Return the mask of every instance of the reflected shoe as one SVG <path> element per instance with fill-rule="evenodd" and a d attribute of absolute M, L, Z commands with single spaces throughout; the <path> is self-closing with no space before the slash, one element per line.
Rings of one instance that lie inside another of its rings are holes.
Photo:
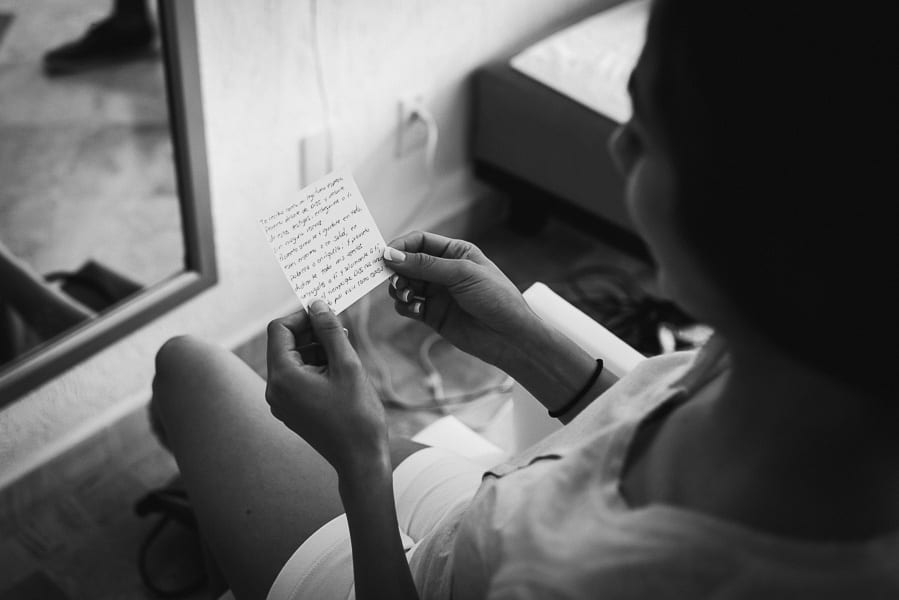
<path fill-rule="evenodd" d="M 141 20 L 130 23 L 118 19 L 108 18 L 93 24 L 80 39 L 65 44 L 46 53 L 43 60 L 44 73 L 49 76 L 56 76 L 80 73 L 85 71 L 117 65 L 122 63 L 154 56 L 155 31 L 149 22 Z"/>
<path fill-rule="evenodd" d="M 194 596 L 206 588 L 209 581 L 202 541 L 195 516 L 180 477 L 176 477 L 164 487 L 147 493 L 135 503 L 134 510 L 138 517 L 160 516 L 141 544 L 138 555 L 138 569 L 143 583 L 155 596 L 165 598 L 180 598 Z"/>

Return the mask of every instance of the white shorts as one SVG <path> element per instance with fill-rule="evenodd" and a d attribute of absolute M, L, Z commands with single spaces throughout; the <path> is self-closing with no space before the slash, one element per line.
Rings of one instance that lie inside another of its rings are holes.
<path fill-rule="evenodd" d="M 401 462 L 393 472 L 394 492 L 399 525 L 407 560 L 426 536 L 437 529 L 443 518 L 461 505 L 469 502 L 479 487 L 484 470 L 481 465 L 446 450 L 435 448 L 427 448 L 414 453 Z M 294 600 L 303 598 L 321 600 L 355 598 L 350 538 L 346 517 L 343 513 L 322 526 L 297 549 L 278 574 L 267 596 L 268 600 Z"/>

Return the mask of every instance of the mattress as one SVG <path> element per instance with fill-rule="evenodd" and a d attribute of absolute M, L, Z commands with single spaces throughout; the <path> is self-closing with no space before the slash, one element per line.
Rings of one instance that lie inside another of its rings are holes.
<path fill-rule="evenodd" d="M 645 32 L 648 15 L 648 0 L 631 0 L 599 13 L 548 37 L 529 47 L 512 58 L 510 63 L 513 68 L 559 93 L 619 123 L 628 121 L 632 112 L 627 89 L 628 78 L 636 63 L 645 40 Z"/>
<path fill-rule="evenodd" d="M 522 50 L 510 58 L 483 67 L 474 74 L 473 136 L 472 151 L 475 162 L 518 179 L 560 201 L 568 203 L 625 230 L 634 231 L 624 203 L 624 181 L 612 163 L 607 147 L 609 138 L 630 110 L 625 84 L 643 42 L 642 30 L 645 25 L 645 0 L 632 0 L 577 23 Z M 577 83 L 588 77 L 591 68 L 597 81 Z M 607 40 L 601 35 L 612 24 Z M 607 49 L 606 54 L 598 53 L 594 46 Z M 613 58 L 597 61 L 599 54 Z"/>

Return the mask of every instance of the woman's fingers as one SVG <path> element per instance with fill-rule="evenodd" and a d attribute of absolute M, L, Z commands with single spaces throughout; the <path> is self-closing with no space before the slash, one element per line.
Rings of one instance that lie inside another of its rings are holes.
<path fill-rule="evenodd" d="M 390 295 L 393 299 L 403 303 L 408 303 L 416 296 L 411 288 L 405 288 L 401 290 L 391 290 Z"/>
<path fill-rule="evenodd" d="M 418 320 L 423 320 L 426 307 L 426 300 L 417 298 L 409 302 L 403 302 L 398 300 L 394 303 L 395 311 L 402 316 Z"/>
<path fill-rule="evenodd" d="M 397 273 L 408 280 L 418 280 L 428 283 L 436 283 L 449 287 L 459 283 L 471 276 L 476 266 L 473 262 L 465 259 L 448 259 L 425 253 L 404 252 L 389 247 L 385 250 L 384 258 L 388 265 Z"/>
<path fill-rule="evenodd" d="M 297 338 L 303 332 L 309 328 L 309 320 L 305 310 L 301 310 L 273 321 L 268 325 L 267 346 L 267 361 L 269 369 L 278 366 L 304 364 L 297 349 L 300 345 Z"/>
<path fill-rule="evenodd" d="M 346 332 L 337 316 L 323 300 L 316 299 L 311 302 L 309 308 L 309 317 L 317 339 L 324 349 L 328 362 L 329 367 L 339 370 L 349 367 L 358 363 L 358 356 L 350 343 Z"/>
<path fill-rule="evenodd" d="M 425 296 L 417 293 L 413 288 L 402 284 L 409 282 L 405 280 L 400 281 L 398 286 L 394 286 L 395 281 L 391 280 L 388 290 L 390 297 L 395 300 L 395 310 L 400 314 L 412 318 L 421 318 L 423 314 L 426 300 Z M 414 303 L 418 303 L 416 307 Z"/>
<path fill-rule="evenodd" d="M 458 259 L 465 258 L 482 265 L 486 258 L 477 246 L 466 241 L 447 237 L 428 232 L 413 231 L 390 242 L 388 246 L 404 252 L 417 253 L 423 253 L 443 258 Z"/>
<path fill-rule="evenodd" d="M 441 255 L 448 245 L 451 239 L 431 233 L 419 231 L 413 231 L 397 238 L 390 242 L 388 246 L 407 252 L 424 252 Z"/>
<path fill-rule="evenodd" d="M 424 296 L 427 290 L 428 283 L 420 280 L 410 280 L 403 277 L 398 274 L 394 274 L 389 280 L 388 291 L 391 297 L 395 299 L 401 298 L 405 301 L 408 301 L 408 298 L 403 298 L 402 294 L 409 290 L 412 295 L 420 296 Z"/>

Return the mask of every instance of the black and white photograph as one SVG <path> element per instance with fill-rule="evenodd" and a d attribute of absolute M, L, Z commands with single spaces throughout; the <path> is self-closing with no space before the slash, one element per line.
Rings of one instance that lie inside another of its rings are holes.
<path fill-rule="evenodd" d="M 899 381 L 895 373 L 899 178 L 899 38 L 892 3 L 826 4 L 652 0 L 0 0 L 0 600 L 770 600 L 891 600 L 899 598 Z"/>

